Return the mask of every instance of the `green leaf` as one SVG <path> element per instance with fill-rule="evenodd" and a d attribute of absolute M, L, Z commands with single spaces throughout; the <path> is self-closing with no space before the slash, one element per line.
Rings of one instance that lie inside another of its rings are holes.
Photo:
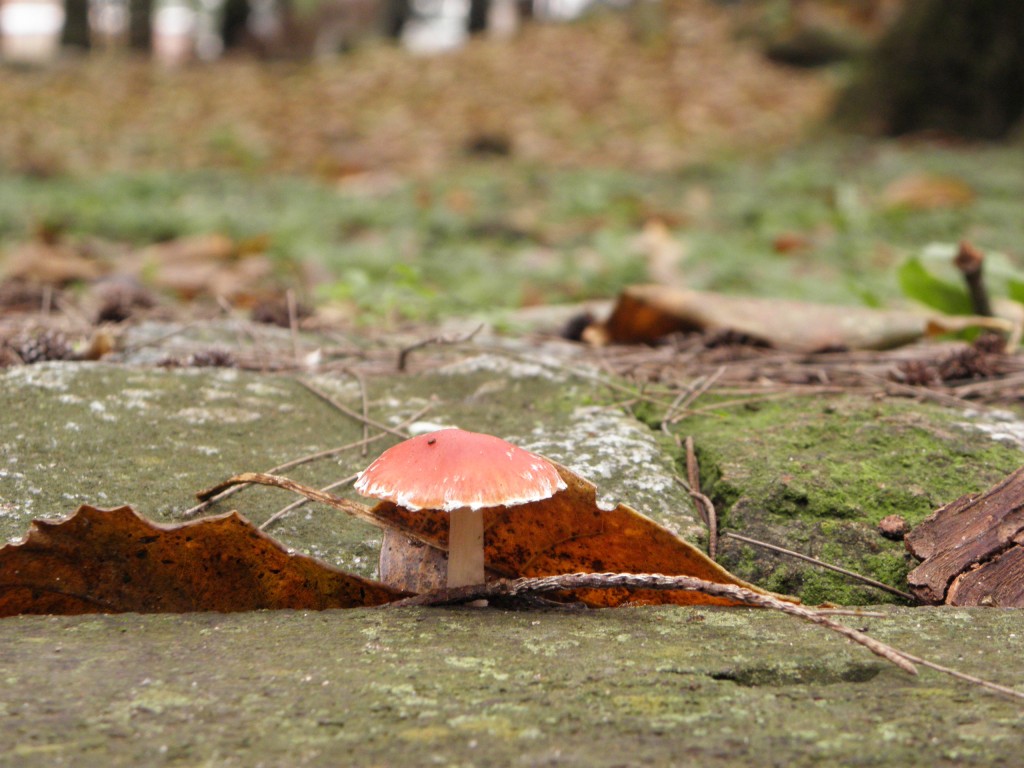
<path fill-rule="evenodd" d="M 1006 282 L 1006 289 L 1009 298 L 1019 303 L 1024 304 L 1024 280 L 1008 278 Z"/>
<path fill-rule="evenodd" d="M 917 257 L 911 257 L 898 269 L 898 279 L 904 295 L 946 314 L 957 315 L 966 315 L 973 314 L 972 304 L 966 288 L 941 280 L 930 273 Z"/>

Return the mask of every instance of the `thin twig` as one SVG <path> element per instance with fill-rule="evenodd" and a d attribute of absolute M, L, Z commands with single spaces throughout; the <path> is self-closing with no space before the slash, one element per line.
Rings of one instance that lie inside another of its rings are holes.
<path fill-rule="evenodd" d="M 693 403 L 710 389 L 723 375 L 727 370 L 726 366 L 721 366 L 689 393 L 678 406 L 680 413 L 667 420 L 673 424 L 677 423 L 685 418 Z"/>
<path fill-rule="evenodd" d="M 621 393 L 638 402 L 645 402 L 654 407 L 668 409 L 671 405 L 671 401 L 660 399 L 652 395 L 640 394 L 636 385 L 632 386 L 616 381 L 616 377 L 622 377 L 623 373 L 610 370 L 606 370 L 604 375 L 582 366 L 576 367 L 563 363 L 554 363 L 548 359 L 542 359 L 523 353 L 516 353 L 504 348 L 494 348 L 492 351 L 505 357 L 547 368 L 554 368 L 567 375 L 584 379 L 603 386 L 612 391 Z M 604 364 L 604 359 L 598 356 L 598 362 Z M 670 394 L 671 389 L 666 394 Z"/>
<path fill-rule="evenodd" d="M 671 419 L 680 405 L 683 399 L 687 397 L 689 393 L 689 389 L 682 389 L 673 400 L 666 411 L 660 424 L 662 431 L 668 433 L 668 429 Z"/>
<path fill-rule="evenodd" d="M 959 396 L 927 387 L 911 385 L 875 376 L 869 373 L 864 373 L 863 377 L 867 380 L 875 379 L 882 385 L 887 394 L 894 391 L 903 393 L 921 400 L 934 402 L 944 406 L 963 409 L 972 408 L 978 410 L 988 410 L 982 404 L 971 403 Z"/>
<path fill-rule="evenodd" d="M 717 514 L 713 503 L 710 498 L 701 492 L 700 488 L 699 469 L 694 451 L 692 437 L 688 436 L 684 445 L 677 435 L 670 431 L 667 421 L 663 420 L 660 428 L 675 441 L 677 447 L 685 451 L 688 480 L 685 480 L 676 474 L 671 475 L 676 481 L 690 496 L 694 503 L 701 520 L 708 529 L 708 553 L 711 560 L 716 560 L 718 538 L 717 521 Z"/>
<path fill-rule="evenodd" d="M 91 319 L 69 302 L 63 299 L 61 294 L 52 294 L 52 302 L 58 309 L 76 325 L 81 328 L 93 328 L 93 323 Z"/>
<path fill-rule="evenodd" d="M 254 361 L 260 371 L 266 371 L 270 369 L 270 365 L 268 361 L 269 355 L 262 340 L 256 332 L 253 323 L 244 322 L 235 315 L 234 308 L 225 296 L 217 295 L 216 301 L 228 323 L 234 330 L 237 344 L 239 348 L 243 347 L 246 339 L 251 346 L 254 356 Z"/>
<path fill-rule="evenodd" d="M 242 473 L 227 479 L 210 490 L 210 492 L 218 493 L 239 485 L 258 484 L 281 488 L 304 496 L 310 499 L 342 510 L 358 518 L 376 525 L 380 525 L 380 521 L 371 514 L 370 508 L 362 504 L 340 497 L 333 496 L 326 492 L 300 484 L 287 478 L 266 473 Z"/>
<path fill-rule="evenodd" d="M 354 369 L 345 369 L 345 372 L 352 376 L 356 381 L 358 385 L 360 393 L 362 420 L 363 418 L 363 435 L 364 439 L 368 437 L 370 426 L 368 422 L 369 416 L 369 405 L 365 377 L 358 371 Z M 364 444 L 361 450 L 361 455 L 365 457 L 368 452 L 368 444 Z"/>
<path fill-rule="evenodd" d="M 659 574 L 575 573 L 548 577 L 493 581 L 487 584 L 450 590 L 445 589 L 409 598 L 389 604 L 393 606 L 435 605 L 532 593 L 591 588 L 601 589 L 622 588 L 692 591 L 729 599 L 739 603 L 782 611 L 832 630 L 859 644 L 911 674 L 916 674 L 916 667 L 902 652 L 855 629 L 833 621 L 804 606 L 784 601 L 771 595 L 757 592 L 736 585 L 715 583 L 688 576 L 666 576 Z"/>
<path fill-rule="evenodd" d="M 405 439 L 409 436 L 394 428 L 368 417 L 365 417 L 336 400 L 329 395 L 318 388 L 307 380 L 299 379 L 298 382 L 313 394 L 320 398 L 341 412 L 365 425 L 366 424 L 400 438 Z"/>
<path fill-rule="evenodd" d="M 855 579 L 868 585 L 915 603 L 920 602 L 917 598 L 910 594 L 863 575 L 798 552 L 754 539 L 732 532 L 725 532 L 723 535 L 737 540 L 809 562 L 820 567 L 834 571 Z"/>
<path fill-rule="evenodd" d="M 400 520 L 378 517 L 373 508 L 355 501 L 333 495 L 321 490 L 300 484 L 286 477 L 262 473 L 241 473 L 223 482 L 212 490 L 216 492 L 238 485 L 247 484 L 257 484 L 280 488 L 303 496 L 314 502 L 321 503 L 347 513 L 355 517 L 378 527 L 395 531 L 435 549 L 439 546 L 421 531 L 404 524 Z"/>
<path fill-rule="evenodd" d="M 692 437 L 688 435 L 685 439 L 684 444 L 686 456 L 686 460 L 687 478 L 690 485 L 691 489 L 699 493 L 701 492 L 701 487 L 699 473 L 699 467 L 695 453 L 694 441 Z"/>
<path fill-rule="evenodd" d="M 301 368 L 302 364 L 298 324 L 298 315 L 295 294 L 292 289 L 288 289 L 285 294 L 291 340 L 295 365 Z"/>
<path fill-rule="evenodd" d="M 349 450 L 373 443 L 386 437 L 386 433 L 380 433 L 364 439 L 349 443 L 342 446 L 311 454 L 289 461 L 267 470 L 266 474 L 273 474 L 322 459 L 331 457 Z M 180 517 L 192 517 L 201 513 L 216 503 L 244 489 L 247 485 L 237 485 L 233 484 L 222 490 L 208 489 L 195 494 L 201 503 L 181 513 Z M 399 429 L 417 420 L 433 406 L 429 404 L 398 424 Z"/>
<path fill-rule="evenodd" d="M 273 474 L 322 459 L 329 458 L 367 443 L 371 443 L 387 437 L 382 433 L 370 437 L 365 440 L 359 440 L 334 448 L 307 455 L 281 464 L 267 470 L 266 474 Z M 189 518 L 199 514 L 215 504 L 243 490 L 246 485 L 232 484 L 226 486 L 220 485 L 196 493 L 196 498 L 200 499 L 201 503 L 180 513 L 179 517 Z"/>
<path fill-rule="evenodd" d="M 691 495 L 697 503 L 704 511 L 705 522 L 708 529 L 708 550 L 709 556 L 712 560 L 716 559 L 718 544 L 718 533 L 717 514 L 713 502 L 702 491 L 700 481 L 698 461 L 696 457 L 692 436 L 687 436 L 685 443 L 687 471 Z"/>
<path fill-rule="evenodd" d="M 1008 696 L 1024 699 L 1024 692 L 982 679 L 915 656 L 905 652 L 901 652 L 904 657 L 910 661 L 962 680 Z"/>
<path fill-rule="evenodd" d="M 304 496 L 279 510 L 272 515 L 258 527 L 261 530 L 265 530 L 277 521 L 289 513 L 311 502 L 309 498 Z M 347 477 L 332 483 L 319 489 L 320 493 L 327 493 L 337 488 L 351 483 L 358 478 L 359 473 L 355 473 Z"/>
<path fill-rule="evenodd" d="M 397 362 L 397 371 L 405 371 L 409 356 L 412 352 L 431 345 L 448 345 L 462 343 L 472 340 L 486 325 L 483 322 L 470 332 L 453 336 L 447 336 L 439 335 L 418 341 L 405 347 L 400 350 Z"/>

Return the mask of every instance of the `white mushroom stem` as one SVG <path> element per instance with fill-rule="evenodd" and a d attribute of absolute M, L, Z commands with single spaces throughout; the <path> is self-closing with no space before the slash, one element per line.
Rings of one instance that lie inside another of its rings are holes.
<path fill-rule="evenodd" d="M 484 538 L 483 512 L 464 507 L 450 511 L 448 570 L 447 585 L 449 589 L 459 587 L 485 584 L 483 536 Z"/>

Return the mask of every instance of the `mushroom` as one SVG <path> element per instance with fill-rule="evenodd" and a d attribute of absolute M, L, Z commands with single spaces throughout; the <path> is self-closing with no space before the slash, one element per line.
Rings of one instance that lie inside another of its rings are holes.
<path fill-rule="evenodd" d="M 389 501 L 408 510 L 442 510 L 449 513 L 448 588 L 484 584 L 483 509 L 519 505 L 548 498 L 567 487 L 554 465 L 546 459 L 494 436 L 449 428 L 413 437 L 388 449 L 361 473 L 354 486 L 360 494 Z"/>

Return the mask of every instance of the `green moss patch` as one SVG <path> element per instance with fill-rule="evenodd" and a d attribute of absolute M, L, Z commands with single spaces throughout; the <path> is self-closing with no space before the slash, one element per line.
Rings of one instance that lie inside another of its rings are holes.
<path fill-rule="evenodd" d="M 899 514 L 913 526 L 937 508 L 965 494 L 984 490 L 1018 467 L 1024 456 L 1018 447 L 996 441 L 961 424 L 965 416 L 927 405 L 849 397 L 824 400 L 796 399 L 717 411 L 682 422 L 678 433 L 693 435 L 701 465 L 704 490 L 715 501 L 722 531 L 732 531 L 835 563 L 904 590 L 906 571 L 913 566 L 900 543 L 883 538 L 875 528 L 886 515 Z M 848 578 L 726 538 L 722 540 L 722 563 L 743 577 L 772 589 L 799 595 L 807 602 L 863 603 L 891 599 L 885 593 L 852 584 Z"/>

